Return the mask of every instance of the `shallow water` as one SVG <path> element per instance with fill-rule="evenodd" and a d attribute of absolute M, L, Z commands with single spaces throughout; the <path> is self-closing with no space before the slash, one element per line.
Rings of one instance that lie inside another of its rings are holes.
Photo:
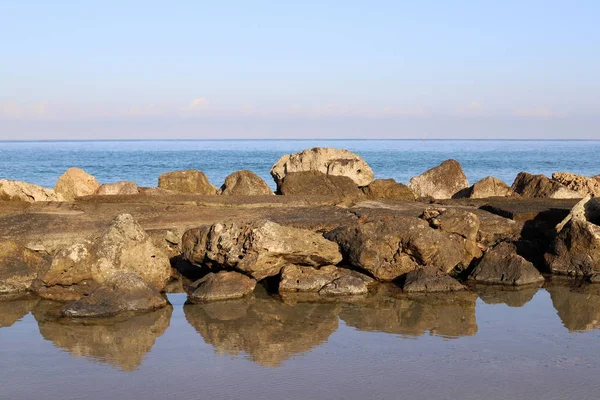
<path fill-rule="evenodd" d="M 260 293 L 254 299 L 198 305 L 185 305 L 185 294 L 169 294 L 172 307 L 124 320 L 92 325 L 65 323 L 51 317 L 56 304 L 31 298 L 0 302 L 0 399 L 15 399 L 216 398 L 223 399 L 252 398 L 397 399 L 429 398 L 434 399 L 597 399 L 600 386 L 600 288 L 594 285 L 571 287 L 557 285 L 542 289 L 532 288 L 516 291 L 479 288 L 473 293 L 433 296 L 407 296 L 386 285 L 366 300 L 335 304 L 296 303 L 294 298 L 286 298 L 284 302 Z"/>
<path fill-rule="evenodd" d="M 229 173 L 242 169 L 253 170 L 274 187 L 269 171 L 271 167 L 282 155 L 314 147 L 346 148 L 361 155 L 373 169 L 377 178 L 393 178 L 405 184 L 411 178 L 449 158 L 457 159 L 462 165 L 469 180 L 473 183 L 489 175 L 496 176 L 510 185 L 519 171 L 550 175 L 554 172 L 565 171 L 589 176 L 600 174 L 597 161 L 600 157 L 600 141 L 534 141 L 494 140 L 250 140 L 201 140 L 197 141 L 92 141 L 0 142 L 0 179 L 21 180 L 52 188 L 58 177 L 69 167 L 76 166 L 84 169 L 95 176 L 103 183 L 125 180 L 134 181 L 141 186 L 156 186 L 159 175 L 165 172 L 184 169 L 196 169 L 204 171 L 213 184 L 220 186 Z"/>

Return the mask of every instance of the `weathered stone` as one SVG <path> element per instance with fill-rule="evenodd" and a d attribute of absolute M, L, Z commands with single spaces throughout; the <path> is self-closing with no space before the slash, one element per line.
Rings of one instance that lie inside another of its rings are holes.
<path fill-rule="evenodd" d="M 544 281 L 543 277 L 535 267 L 516 252 L 516 246 L 505 242 L 498 245 L 486 253 L 480 262 L 471 273 L 469 278 L 478 283 L 491 284 L 511 285 L 515 286 L 539 283 Z"/>
<path fill-rule="evenodd" d="M 96 190 L 95 195 L 134 195 L 139 193 L 139 190 L 137 186 L 134 182 L 122 181 L 114 183 L 103 184 Z"/>
<path fill-rule="evenodd" d="M 73 200 L 77 197 L 85 196 L 94 194 L 99 187 L 99 184 L 95 177 L 91 175 L 79 168 L 72 167 L 70 168 L 58 178 L 54 188 L 55 192 L 63 196 L 65 200 L 69 201 Z"/>
<path fill-rule="evenodd" d="M 489 176 L 484 178 L 477 182 L 470 188 L 468 197 L 473 198 L 503 197 L 514 196 L 515 194 L 511 188 L 507 184 L 500 180 L 494 177 Z"/>
<path fill-rule="evenodd" d="M 397 182 L 393 179 L 376 179 L 367 186 L 363 187 L 362 189 L 368 199 L 380 199 L 403 200 L 415 200 L 416 198 L 415 194 L 405 185 Z"/>
<path fill-rule="evenodd" d="M 351 295 L 364 294 L 368 292 L 368 285 L 374 282 L 372 278 L 354 271 L 330 265 L 319 268 L 308 267 L 289 264 L 282 268 L 282 274 L 279 286 L 279 292 L 313 292 L 325 295 Z"/>
<path fill-rule="evenodd" d="M 555 239 L 549 252 L 544 256 L 548 266 L 553 273 L 565 275 L 580 276 L 587 276 L 600 273 L 600 226 L 588 221 L 576 220 L 570 220 L 562 229 Z"/>
<path fill-rule="evenodd" d="M 406 292 L 444 292 L 464 290 L 465 288 L 463 285 L 453 278 L 449 276 L 438 268 L 434 266 L 423 266 L 425 267 L 420 267 L 408 273 L 403 286 L 403 290 Z"/>
<path fill-rule="evenodd" d="M 130 312 L 151 311 L 165 306 L 169 303 L 155 288 L 151 286 L 138 275 L 130 271 L 120 271 L 105 279 L 102 285 L 91 294 L 65 306 L 62 310 L 61 314 L 65 317 L 75 318 L 84 317 L 106 317 L 116 315 L 125 312 Z"/>
<path fill-rule="evenodd" d="M 520 172 L 515 179 L 512 185 L 512 190 L 523 197 L 530 198 L 549 198 L 560 199 L 577 198 L 581 197 L 578 193 L 569 189 L 565 186 L 557 182 L 551 180 L 542 174 L 534 175 L 524 172 Z"/>
<path fill-rule="evenodd" d="M 245 170 L 237 171 L 227 176 L 224 183 L 221 187 L 219 194 L 225 195 L 246 196 L 273 195 L 274 193 L 264 180 L 251 171 Z"/>
<path fill-rule="evenodd" d="M 507 218 L 500 216 L 484 210 L 475 210 L 474 212 L 478 216 L 480 223 L 476 241 L 485 247 L 490 246 L 502 241 L 507 241 L 516 240 L 519 236 L 523 228 L 523 223 Z"/>
<path fill-rule="evenodd" d="M 349 178 L 354 182 L 356 186 L 365 186 L 371 183 L 374 178 L 373 172 L 367 163 L 358 155 L 349 151 L 341 149 L 325 148 L 314 148 L 305 150 L 301 152 L 282 156 L 273 166 L 271 170 L 271 174 L 279 187 L 284 178 L 290 173 L 294 172 L 309 171 L 316 171 L 324 174 L 338 176 L 344 176 Z"/>
<path fill-rule="evenodd" d="M 351 226 L 342 226 L 327 233 L 325 237 L 338 243 L 341 248 L 345 258 L 351 265 L 366 270 L 379 280 L 390 281 L 415 269 L 420 265 L 435 265 L 447 272 L 451 270 L 463 261 L 465 257 L 465 251 L 460 242 L 452 239 L 449 235 L 432 228 L 423 220 L 411 217 L 391 217 L 382 220 L 370 221 Z"/>
<path fill-rule="evenodd" d="M 573 207 L 569 213 L 556 227 L 556 231 L 560 232 L 568 222 L 572 220 L 585 221 L 589 221 L 597 224 L 600 223 L 600 203 L 598 200 L 590 198 L 590 195 L 587 195 Z"/>
<path fill-rule="evenodd" d="M 258 280 L 278 274 L 284 265 L 290 263 L 302 265 L 319 266 L 330 264 L 336 264 L 342 260 L 337 244 L 326 239 L 320 234 L 300 229 L 283 226 L 267 220 L 260 220 L 249 222 L 234 222 L 216 223 L 209 227 L 203 227 L 188 231 L 183 235 L 182 248 L 185 259 L 197 265 L 215 266 L 219 268 L 236 269 L 248 274 Z"/>
<path fill-rule="evenodd" d="M 431 197 L 435 199 L 447 199 L 451 198 L 461 191 L 469 187 L 469 183 L 464 173 L 460 164 L 455 160 L 447 160 L 438 166 L 428 170 L 416 177 L 411 178 L 407 186 L 419 197 Z"/>
<path fill-rule="evenodd" d="M 95 242 L 91 250 L 92 256 L 91 272 L 97 282 L 102 283 L 116 272 L 121 271 L 131 271 L 137 273 L 141 278 L 159 291 L 164 288 L 171 274 L 171 268 L 169 259 L 161 250 L 156 247 L 150 237 L 133 218 L 130 214 L 120 214 L 113 220 L 108 228 Z"/>
<path fill-rule="evenodd" d="M 24 182 L 1 179 L 0 182 L 0 200 L 18 200 L 27 202 L 46 201 L 65 201 L 64 197 L 53 190 L 36 185 Z"/>
<path fill-rule="evenodd" d="M 203 278 L 197 283 L 197 287 L 187 299 L 192 303 L 237 299 L 248 295 L 254 291 L 257 281 L 240 273 L 232 271 L 221 271 L 217 273 L 210 273 Z"/>
<path fill-rule="evenodd" d="M 589 195 L 595 197 L 600 197 L 600 181 L 596 180 L 596 179 L 565 172 L 559 172 L 551 174 L 553 180 L 562 184 L 569 189 L 578 193 L 581 198 Z"/>
<path fill-rule="evenodd" d="M 0 294 L 22 292 L 30 290 L 34 281 L 40 272 L 46 268 L 49 262 L 48 258 L 28 249 L 13 241 L 0 239 Z"/>
<path fill-rule="evenodd" d="M 449 233 L 454 233 L 472 241 L 476 240 L 480 225 L 479 219 L 477 215 L 468 211 L 452 208 L 448 209 L 440 209 L 437 213 L 427 209 L 422 216 L 429 222 L 431 226 Z"/>
<path fill-rule="evenodd" d="M 196 170 L 184 170 L 165 173 L 159 176 L 158 183 L 158 188 L 183 193 L 190 193 L 206 195 L 213 195 L 217 193 L 217 188 L 211 184 L 206 176 L 203 172 Z"/>
<path fill-rule="evenodd" d="M 327 175 L 317 171 L 304 171 L 288 173 L 278 187 L 278 194 L 284 195 L 324 196 L 338 198 L 348 198 L 357 199 L 365 196 L 362 192 L 351 179 L 344 176 L 339 176 Z"/>

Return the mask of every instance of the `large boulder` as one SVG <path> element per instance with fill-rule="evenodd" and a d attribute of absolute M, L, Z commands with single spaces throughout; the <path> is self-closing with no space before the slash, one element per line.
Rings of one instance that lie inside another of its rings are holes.
<path fill-rule="evenodd" d="M 137 186 L 134 182 L 125 181 L 121 181 L 115 183 L 103 184 L 96 190 L 95 195 L 134 195 L 139 193 L 139 190 Z"/>
<path fill-rule="evenodd" d="M 367 186 L 374 178 L 374 173 L 367 163 L 358 155 L 349 151 L 341 149 L 325 148 L 315 148 L 305 150 L 301 152 L 282 156 L 273 166 L 271 170 L 271 174 L 275 180 L 278 186 L 289 173 L 304 171 L 317 171 L 328 175 L 341 176 L 345 176 L 349 178 L 358 186 Z"/>
<path fill-rule="evenodd" d="M 67 201 L 71 201 L 78 197 L 90 195 L 94 194 L 100 185 L 94 176 L 89 174 L 80 168 L 71 167 L 59 177 L 55 185 L 54 189 L 56 193 L 62 195 Z"/>
<path fill-rule="evenodd" d="M 184 170 L 165 173 L 159 176 L 158 183 L 159 188 L 177 192 L 186 193 L 206 195 L 213 195 L 217 193 L 217 188 L 211 184 L 206 176 L 203 172 L 196 170 Z"/>
<path fill-rule="evenodd" d="M 393 179 L 377 179 L 370 183 L 369 185 L 362 188 L 367 198 L 375 200 L 381 199 L 400 200 L 415 200 L 416 196 L 408 186 L 397 182 Z"/>
<path fill-rule="evenodd" d="M 544 257 L 549 268 L 553 273 L 565 275 L 582 276 L 591 276 L 600 273 L 600 204 L 594 199 L 586 197 L 576 205 L 565 219 L 557 227 L 558 233 L 549 250 Z"/>
<path fill-rule="evenodd" d="M 120 271 L 110 276 L 104 281 L 102 286 L 97 289 L 91 294 L 65 306 L 62 310 L 62 316 L 71 318 L 88 317 L 106 317 L 116 315 L 125 312 L 131 312 L 150 311 L 166 306 L 169 302 L 155 288 L 151 286 L 136 273 L 129 271 Z"/>
<path fill-rule="evenodd" d="M 455 279 L 449 276 L 438 268 L 434 266 L 423 266 L 425 267 L 420 267 L 408 273 L 403 286 L 404 291 L 409 293 L 424 292 L 444 292 L 465 290 L 465 287 Z"/>
<path fill-rule="evenodd" d="M 240 298 L 250 294 L 254 291 L 256 284 L 256 280 L 234 271 L 221 271 L 217 273 L 210 273 L 204 277 L 198 282 L 195 290 L 189 295 L 188 299 L 190 303 L 227 300 Z"/>
<path fill-rule="evenodd" d="M 268 195 L 273 195 L 274 193 L 265 181 L 253 172 L 248 170 L 239 170 L 227 176 L 224 183 L 221 187 L 219 193 L 223 195 L 249 196 Z"/>
<path fill-rule="evenodd" d="M 478 199 L 478 198 L 499 197 L 505 197 L 514 196 L 515 194 L 511 188 L 507 184 L 500 180 L 492 176 L 488 176 L 475 183 L 469 190 L 468 197 Z"/>
<path fill-rule="evenodd" d="M 512 190 L 523 197 L 530 198 L 553 198 L 557 199 L 564 198 L 580 198 L 582 196 L 558 182 L 553 181 L 541 174 L 537 175 L 533 175 L 525 172 L 520 172 L 515 179 L 512 185 Z"/>
<path fill-rule="evenodd" d="M 560 183 L 569 189 L 578 193 L 582 197 L 590 195 L 596 197 L 600 197 L 600 181 L 596 179 L 565 172 L 557 172 L 552 175 L 553 180 Z"/>
<path fill-rule="evenodd" d="M 472 241 L 476 241 L 480 225 L 480 221 L 477 215 L 471 212 L 459 209 L 452 208 L 448 209 L 441 208 L 439 209 L 426 209 L 422 217 L 428 221 L 430 225 L 449 233 L 454 233 Z"/>
<path fill-rule="evenodd" d="M 206 226 L 186 231 L 182 239 L 182 249 L 184 258 L 196 265 L 203 265 L 213 268 L 236 269 L 253 277 L 258 281 L 270 276 L 278 275 L 283 266 L 288 263 L 318 267 L 324 265 L 339 263 L 342 259 L 337 244 L 326 239 L 318 233 L 291 227 L 283 226 L 268 220 L 259 220 L 248 222 L 232 222 L 216 223 L 211 226 Z"/>
<path fill-rule="evenodd" d="M 332 265 L 324 266 L 318 269 L 310 267 L 288 264 L 282 268 L 281 279 L 279 285 L 279 292 L 311 292 L 318 293 L 322 295 L 352 295 L 367 294 L 369 285 L 375 281 L 366 275 L 348 269 L 336 267 Z"/>
<path fill-rule="evenodd" d="M 462 241 L 439 230 L 431 228 L 427 222 L 419 218 L 398 216 L 385 218 L 352 225 L 339 227 L 327 233 L 325 237 L 338 243 L 347 262 L 356 267 L 367 271 L 380 281 L 391 281 L 423 265 L 434 265 L 448 272 L 463 262 L 465 258 L 465 249 Z"/>
<path fill-rule="evenodd" d="M 516 246 L 510 243 L 505 242 L 498 245 L 486 253 L 480 262 L 471 273 L 469 278 L 478 283 L 489 284 L 511 285 L 514 286 L 539 283 L 544 281 L 543 277 L 531 262 L 527 261 L 521 256 L 517 254 Z"/>
<path fill-rule="evenodd" d="M 278 186 L 278 194 L 284 195 L 325 196 L 342 199 L 346 198 L 351 199 L 356 199 L 363 196 L 362 192 L 355 183 L 349 177 L 341 176 L 327 175 L 317 171 L 304 171 L 288 173 Z"/>
<path fill-rule="evenodd" d="M 27 202 L 46 201 L 65 201 L 64 197 L 53 190 L 36 185 L 24 182 L 1 179 L 0 182 L 0 200 L 18 200 Z"/>
<path fill-rule="evenodd" d="M 0 240 L 0 294 L 22 292 L 30 290 L 33 283 L 40 271 L 44 270 L 49 262 L 47 258 L 15 242 L 8 240 Z"/>
<path fill-rule="evenodd" d="M 439 165 L 426 171 L 421 175 L 411 178 L 407 186 L 419 197 L 431 197 L 435 199 L 449 199 L 461 192 L 469 187 L 469 182 L 463 171 L 461 166 L 458 161 L 450 159 L 445 161 Z"/>

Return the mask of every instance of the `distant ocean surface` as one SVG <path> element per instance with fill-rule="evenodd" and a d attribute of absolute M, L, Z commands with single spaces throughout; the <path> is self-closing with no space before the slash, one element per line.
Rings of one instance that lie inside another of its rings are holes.
<path fill-rule="evenodd" d="M 70 141 L 0 142 L 0 179 L 20 180 L 52 188 L 58 178 L 68 167 L 79 167 L 96 176 L 102 184 L 124 180 L 134 181 L 140 186 L 156 186 L 159 174 L 173 170 L 194 169 L 204 171 L 214 185 L 220 186 L 229 173 L 243 169 L 252 170 L 274 186 L 269 173 L 271 166 L 283 155 L 314 147 L 345 148 L 362 156 L 375 172 L 376 178 L 392 178 L 405 184 L 412 177 L 450 158 L 460 161 L 471 183 L 490 175 L 500 178 L 510 185 L 518 172 L 524 171 L 549 175 L 557 171 L 565 171 L 589 176 L 600 174 L 600 141 L 524 141 L 502 140 L 192 140 L 154 141 Z"/>

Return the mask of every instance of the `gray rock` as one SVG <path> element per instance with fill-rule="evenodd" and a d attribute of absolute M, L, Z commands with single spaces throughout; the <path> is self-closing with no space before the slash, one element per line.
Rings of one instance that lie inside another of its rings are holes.
<path fill-rule="evenodd" d="M 539 283 L 544 281 L 543 277 L 533 265 L 533 264 L 516 253 L 516 246 L 505 242 L 498 245 L 486 253 L 480 262 L 468 277 L 478 283 L 490 284 L 511 285 L 515 286 Z"/>
<path fill-rule="evenodd" d="M 407 186 L 419 197 L 431 197 L 435 199 L 450 199 L 459 192 L 469 187 L 469 183 L 464 173 L 460 164 L 455 160 L 446 160 L 440 165 L 426 171 L 422 174 L 416 177 L 411 178 Z"/>
<path fill-rule="evenodd" d="M 241 298 L 248 295 L 254 291 L 257 281 L 240 273 L 232 271 L 222 271 L 217 273 L 210 273 L 203 278 L 197 283 L 197 287 L 187 299 L 192 303 L 226 300 Z"/>
<path fill-rule="evenodd" d="M 403 286 L 403 290 L 410 293 L 419 292 L 441 292 L 458 291 L 466 289 L 463 285 L 453 278 L 449 276 L 438 268 L 433 266 L 426 266 L 424 267 L 420 267 L 408 273 Z"/>
<path fill-rule="evenodd" d="M 318 293 L 322 295 L 351 295 L 364 294 L 368 292 L 368 286 L 374 283 L 373 279 L 363 274 L 343 268 L 339 268 L 333 265 L 323 266 L 318 269 L 311 267 L 307 267 L 290 264 L 283 267 L 281 279 L 279 285 L 279 292 L 309 292 Z"/>

